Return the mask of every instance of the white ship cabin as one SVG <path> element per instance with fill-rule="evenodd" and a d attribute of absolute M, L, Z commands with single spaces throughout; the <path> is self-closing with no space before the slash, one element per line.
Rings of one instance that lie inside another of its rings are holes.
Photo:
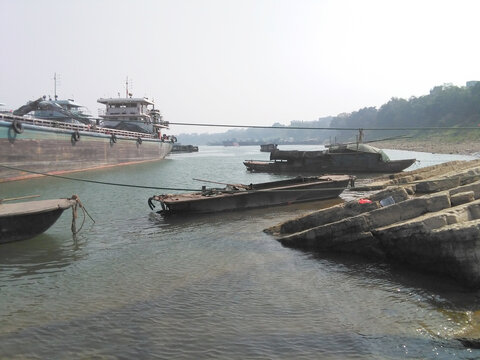
<path fill-rule="evenodd" d="M 109 98 L 105 99 L 101 98 L 96 101 L 107 106 L 105 110 L 100 116 L 107 120 L 112 120 L 110 119 L 129 121 L 127 120 L 136 121 L 153 122 L 151 118 L 150 109 L 147 109 L 149 105 L 155 104 L 146 98 Z"/>
<path fill-rule="evenodd" d="M 48 99 L 44 96 L 38 108 L 32 108 L 33 113 L 33 117 L 43 119 L 68 122 L 78 123 L 78 120 L 85 124 L 89 123 L 93 120 L 88 109 L 82 105 L 78 104 L 72 99 L 58 100 L 56 95 L 54 101 L 52 98 Z"/>
<path fill-rule="evenodd" d="M 154 124 L 155 127 L 166 127 L 163 122 L 159 111 L 153 108 L 154 103 L 147 98 L 100 98 L 96 102 L 106 105 L 106 109 L 98 115 L 105 120 L 130 121 L 141 121 L 141 122 Z M 148 107 L 152 105 L 152 109 Z"/>
<path fill-rule="evenodd" d="M 63 116 L 55 109 L 59 107 L 58 106 L 75 114 L 83 114 L 87 112 L 87 109 L 83 106 L 77 103 L 72 99 L 58 100 L 56 97 L 55 100 L 49 99 L 47 101 L 45 95 L 41 104 L 43 105 L 42 109 L 35 110 L 35 116 L 43 116 L 41 115 L 50 116 Z M 54 106 L 47 106 L 52 105 Z"/>

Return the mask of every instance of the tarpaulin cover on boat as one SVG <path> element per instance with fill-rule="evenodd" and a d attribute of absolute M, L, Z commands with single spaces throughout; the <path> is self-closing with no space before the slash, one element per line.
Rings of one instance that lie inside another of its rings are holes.
<path fill-rule="evenodd" d="M 329 151 L 333 153 L 338 152 L 342 152 L 342 150 L 346 149 L 350 151 L 362 152 L 371 153 L 376 153 L 380 154 L 383 161 L 386 162 L 390 161 L 390 159 L 386 153 L 382 150 L 378 148 L 369 145 L 363 144 L 346 144 L 348 145 L 343 145 L 336 147 L 331 147 Z"/>

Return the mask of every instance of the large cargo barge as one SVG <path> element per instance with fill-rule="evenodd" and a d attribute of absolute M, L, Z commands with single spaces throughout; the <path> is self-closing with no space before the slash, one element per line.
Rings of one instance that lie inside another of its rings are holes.
<path fill-rule="evenodd" d="M 163 121 L 157 110 L 147 109 L 147 105 L 153 104 L 145 98 L 123 98 L 101 99 L 103 104 L 107 105 L 106 117 L 113 121 L 117 115 L 116 128 L 103 126 L 103 121 L 99 119 L 90 119 L 86 121 L 78 121 L 78 117 L 74 116 L 68 121 L 61 121 L 25 116 L 18 116 L 11 113 L 0 114 L 0 182 L 18 180 L 50 174 L 57 174 L 151 161 L 163 160 L 172 150 L 175 137 L 162 134 L 162 130 L 168 127 L 168 123 Z M 24 113 L 30 112 L 35 104 L 37 108 L 44 108 L 48 103 L 40 99 L 24 108 Z M 136 131 L 130 131 L 128 127 L 133 127 Z M 67 113 L 65 108 L 61 113 Z M 122 123 L 127 126 L 117 126 Z M 139 124 L 143 126 L 130 126 Z"/>

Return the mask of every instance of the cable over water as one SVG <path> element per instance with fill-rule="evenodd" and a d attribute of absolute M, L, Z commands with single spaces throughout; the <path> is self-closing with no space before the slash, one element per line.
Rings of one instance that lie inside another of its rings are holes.
<path fill-rule="evenodd" d="M 212 127 L 242 128 L 276 129 L 287 130 L 323 130 L 346 131 L 356 131 L 360 130 L 358 127 L 356 128 L 352 127 L 348 128 L 328 127 L 313 127 L 291 126 L 267 126 L 255 125 L 221 124 L 193 123 L 173 122 L 169 122 L 169 125 L 191 126 Z M 360 128 L 362 130 L 375 131 L 387 131 L 422 130 L 480 130 L 480 127 L 414 127 L 392 128 L 388 127 L 382 128 Z"/>
<path fill-rule="evenodd" d="M 76 178 L 58 175 L 39 172 L 37 171 L 22 169 L 14 167 L 3 165 L 0 164 L 0 166 L 7 169 L 25 172 L 46 176 L 75 181 L 99 184 L 103 185 L 118 186 L 135 188 L 150 189 L 164 190 L 185 191 L 198 191 L 198 189 L 181 188 L 161 187 L 150 186 L 142 185 L 126 184 L 109 182 L 105 182 L 93 180 Z"/>
<path fill-rule="evenodd" d="M 58 178 L 67 180 L 83 182 L 92 183 L 102 185 L 116 186 L 125 187 L 135 188 L 150 189 L 161 190 L 184 191 L 197 192 L 202 190 L 195 188 L 197 189 L 187 188 L 182 188 L 162 187 L 130 184 L 120 183 L 106 182 L 94 180 L 77 178 L 58 175 L 29 170 L 3 165 L 0 164 L 0 166 L 7 169 L 31 173 L 46 176 Z M 330 188 L 326 189 L 286 189 L 283 191 L 324 191 L 331 190 L 337 188 Z M 229 184 L 206 180 L 192 179 L 199 181 L 210 182 L 222 184 L 248 187 L 250 185 L 236 184 Z M 264 191 L 272 191 L 272 189 L 250 189 L 247 191 L 253 191 L 257 192 Z M 283 190 L 273 189 L 276 191 L 281 191 Z"/>

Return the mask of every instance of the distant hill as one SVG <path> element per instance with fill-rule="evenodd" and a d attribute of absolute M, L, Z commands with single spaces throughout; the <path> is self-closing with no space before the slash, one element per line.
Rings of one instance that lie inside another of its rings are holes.
<path fill-rule="evenodd" d="M 288 130 L 288 127 L 308 127 L 313 128 L 317 127 L 325 128 L 329 127 L 333 117 L 327 117 L 312 121 L 291 121 L 289 126 L 282 125 L 277 123 L 272 124 L 273 127 L 282 127 L 282 129 L 260 129 L 256 128 L 232 129 L 222 133 L 208 134 L 179 134 L 177 137 L 178 141 L 184 144 L 205 145 L 221 145 L 225 142 L 232 142 L 246 144 L 256 144 L 275 143 L 279 144 L 290 143 L 318 143 L 322 144 L 328 137 L 330 132 L 329 130 Z"/>
<path fill-rule="evenodd" d="M 223 133 L 209 134 L 178 134 L 177 139 L 184 144 L 202 145 L 211 144 L 222 144 L 226 141 L 241 143 L 274 143 L 281 144 L 290 143 L 294 144 L 309 143 L 323 144 L 328 142 L 355 141 L 359 128 L 374 129 L 385 129 L 365 132 L 367 140 L 406 135 L 420 138 L 439 133 L 449 137 L 456 137 L 467 140 L 480 139 L 480 82 L 473 81 L 464 87 L 459 87 L 448 84 L 434 87 L 428 95 L 406 99 L 394 98 L 379 108 L 373 107 L 366 107 L 357 111 L 319 119 L 314 121 L 291 121 L 290 125 L 273 124 L 274 127 L 282 127 L 282 129 L 262 129 L 250 128 L 229 130 Z M 332 130 L 289 130 L 289 127 L 332 128 Z M 461 129 L 467 127 L 478 127 L 479 131 L 468 131 Z M 459 129 L 444 130 L 445 127 L 451 127 Z M 333 130 L 339 128 L 356 130 Z M 432 128 L 427 130 L 421 128 Z"/>

